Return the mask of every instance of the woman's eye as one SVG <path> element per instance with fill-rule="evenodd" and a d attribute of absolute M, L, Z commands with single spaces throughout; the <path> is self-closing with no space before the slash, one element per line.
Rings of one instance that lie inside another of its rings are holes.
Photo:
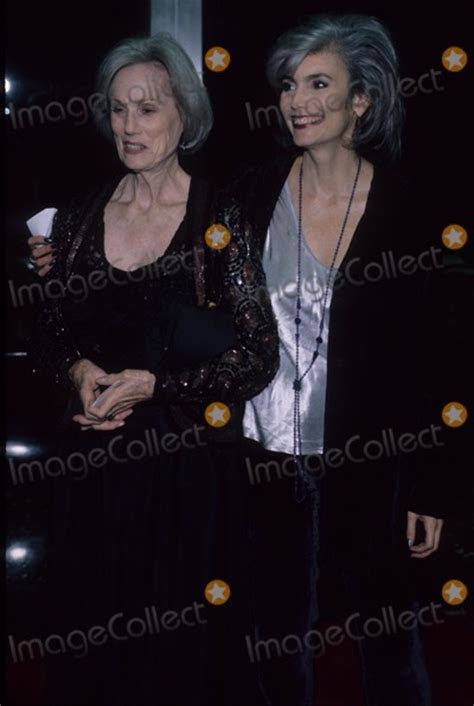
<path fill-rule="evenodd" d="M 287 92 L 291 90 L 293 86 L 294 85 L 290 82 L 288 81 L 284 81 L 282 82 L 282 86 L 281 88 L 282 92 Z"/>
<path fill-rule="evenodd" d="M 313 88 L 318 89 L 324 88 L 327 87 L 327 83 L 321 80 L 317 80 L 313 81 Z"/>
<path fill-rule="evenodd" d="M 112 105 L 111 112 L 115 113 L 119 113 L 123 111 L 123 108 L 119 106 L 113 106 Z"/>
<path fill-rule="evenodd" d="M 156 112 L 155 108 L 151 107 L 142 107 L 142 112 L 146 114 L 150 114 Z"/>

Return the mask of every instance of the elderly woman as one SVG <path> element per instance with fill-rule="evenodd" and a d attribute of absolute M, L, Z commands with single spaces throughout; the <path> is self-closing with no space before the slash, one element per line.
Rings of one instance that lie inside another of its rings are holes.
<path fill-rule="evenodd" d="M 430 356 L 423 357 L 423 309 L 428 275 L 439 266 L 431 257 L 429 209 L 424 208 L 417 191 L 384 166 L 399 156 L 403 111 L 400 94 L 397 56 L 386 28 L 372 16 L 315 16 L 280 37 L 268 57 L 267 76 L 278 94 L 281 115 L 294 148 L 277 156 L 269 166 L 249 170 L 231 190 L 245 204 L 259 240 L 280 338 L 280 368 L 270 384 L 245 406 L 243 460 L 253 491 L 252 536 L 254 545 L 256 634 L 248 637 L 249 658 L 258 663 L 261 686 L 269 704 L 313 705 L 313 669 L 315 658 L 345 640 L 356 640 L 363 660 L 367 703 L 371 706 L 426 706 L 431 700 L 415 622 L 395 630 L 373 625 L 384 607 L 397 617 L 413 603 L 409 557 L 424 559 L 439 547 L 444 505 L 435 473 L 439 438 L 438 416 L 422 419 L 421 365 L 427 367 Z M 331 563 L 340 571 L 327 583 L 328 594 L 338 595 L 338 586 L 346 587 L 346 608 L 352 621 L 325 639 L 313 631 L 317 620 L 316 579 L 321 569 L 322 589 Z M 318 535 L 324 551 L 317 555 Z"/>
<path fill-rule="evenodd" d="M 52 235 L 56 258 L 47 273 L 47 281 L 61 283 L 66 296 L 49 300 L 38 317 L 41 357 L 72 391 L 69 420 L 77 429 L 63 449 L 88 458 L 88 475 L 79 482 L 63 479 L 57 489 L 48 631 L 68 635 L 84 631 L 90 638 L 81 655 L 72 637 L 65 655 L 51 657 L 50 704 L 235 704 L 254 701 L 245 683 L 252 678 L 243 640 L 250 611 L 246 581 L 244 491 L 235 460 L 234 443 L 239 434 L 244 400 L 254 396 L 269 382 L 278 364 L 278 336 L 255 241 L 238 205 L 228 199 L 214 204 L 208 184 L 187 174 L 179 164 L 179 151 L 198 149 L 209 133 L 213 117 L 207 95 L 189 58 L 170 36 L 125 40 L 107 54 L 98 73 L 98 90 L 107 98 L 101 126 L 112 138 L 125 171 L 122 177 L 56 213 Z M 70 284 L 77 277 L 88 283 L 87 296 L 78 301 Z M 86 633 L 92 625 L 103 627 L 101 635 Z M 214 607 L 229 599 L 229 587 L 235 599 L 223 608 Z"/>

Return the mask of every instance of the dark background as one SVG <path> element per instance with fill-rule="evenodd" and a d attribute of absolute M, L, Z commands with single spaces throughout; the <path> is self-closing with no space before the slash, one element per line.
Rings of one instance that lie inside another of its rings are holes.
<path fill-rule="evenodd" d="M 440 399 L 465 401 L 469 412 L 468 385 L 472 363 L 468 345 L 469 319 L 465 302 L 473 282 L 472 182 L 468 157 L 473 118 L 467 99 L 472 96 L 472 26 L 467 11 L 457 5 L 423 8 L 412 6 L 331 3 L 326 5 L 298 0 L 279 6 L 261 1 L 230 3 L 204 0 L 203 51 L 216 44 L 224 47 L 232 54 L 229 69 L 219 74 L 202 69 L 215 111 L 215 129 L 202 153 L 184 163 L 191 170 L 205 171 L 224 183 L 244 164 L 263 160 L 275 150 L 276 125 L 255 127 L 255 110 L 277 103 L 264 78 L 264 61 L 269 48 L 279 34 L 307 14 L 329 11 L 372 13 L 388 25 L 401 56 L 401 76 L 417 79 L 431 70 L 442 71 L 437 80 L 442 90 L 406 98 L 407 115 L 402 162 L 398 168 L 414 176 L 421 195 L 428 194 L 440 224 L 439 237 L 446 224 L 460 223 L 471 237 L 464 249 L 447 253 L 445 287 L 433 309 L 439 309 L 439 345 L 446 363 L 432 383 Z M 10 355 L 28 351 L 27 341 L 35 315 L 33 306 L 14 307 L 8 287 L 34 282 L 36 276 L 28 269 L 25 220 L 42 208 L 63 205 L 71 196 L 103 182 L 119 167 L 112 148 L 97 134 L 90 117 L 81 125 L 70 114 L 65 119 L 20 125 L 12 120 L 20 108 L 60 101 L 64 106 L 72 97 L 88 98 L 94 91 L 94 73 L 103 55 L 118 39 L 149 32 L 149 6 L 146 0 L 132 2 L 86 1 L 75 4 L 49 0 L 28 5 L 10 0 L 7 5 L 6 73 L 13 86 L 5 101 L 11 113 L 5 117 L 6 135 L 7 214 L 5 235 L 7 256 L 7 440 L 46 450 L 52 441 L 48 435 L 63 403 L 27 356 Z M 439 600 L 439 588 L 446 579 L 459 578 L 468 584 L 473 557 L 471 480 L 472 454 L 467 451 L 474 409 L 472 405 L 470 418 L 461 430 L 453 430 L 453 443 L 447 458 L 447 484 L 455 488 L 455 501 L 442 552 L 419 566 L 420 590 L 425 597 Z M 24 539 L 34 550 L 30 563 L 9 566 L 10 597 L 15 631 L 29 625 L 26 635 L 33 633 L 35 597 L 41 592 L 48 488 L 42 483 L 9 490 L 10 512 L 10 540 Z M 474 701 L 474 689 L 468 675 L 467 652 L 473 624 L 467 608 L 469 601 L 458 609 L 447 609 L 447 625 L 426 637 L 437 706 L 466 706 Z M 11 668 L 11 703 L 40 703 L 42 672 L 40 663 Z M 461 73 L 451 73 L 443 69 L 440 55 L 452 44 L 466 49 L 471 61 Z M 340 669 L 348 669 L 345 650 L 336 650 Z M 249 106 L 254 120 L 254 130 L 248 120 Z"/>

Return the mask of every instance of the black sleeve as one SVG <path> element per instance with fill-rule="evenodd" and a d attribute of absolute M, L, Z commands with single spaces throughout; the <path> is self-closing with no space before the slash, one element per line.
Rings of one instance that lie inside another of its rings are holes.
<path fill-rule="evenodd" d="M 422 196 L 414 183 L 410 181 L 411 192 L 410 211 L 413 239 L 419 243 L 417 257 L 421 251 L 432 251 L 433 263 L 424 271 L 420 264 L 418 276 L 422 279 L 418 300 L 406 302 L 416 314 L 412 334 L 407 340 L 407 353 L 405 365 L 411 365 L 412 355 L 415 368 L 413 391 L 407 391 L 417 409 L 416 429 L 431 429 L 431 443 L 419 443 L 414 453 L 404 455 L 403 461 L 411 474 L 411 493 L 407 509 L 421 515 L 443 518 L 450 512 L 451 492 L 449 478 L 450 468 L 447 451 L 449 439 L 457 437 L 457 429 L 450 429 L 446 424 L 442 412 L 445 406 L 457 394 L 447 381 L 451 375 L 446 364 L 450 360 L 449 349 L 454 346 L 455 334 L 448 326 L 446 276 L 446 250 L 439 237 L 442 230 L 441 220 L 433 204 Z"/>
<path fill-rule="evenodd" d="M 185 401 L 200 401 L 208 398 L 226 401 L 242 401 L 254 397 L 269 383 L 276 373 L 279 363 L 279 343 L 277 326 L 266 287 L 265 276 L 261 262 L 257 240 L 254 236 L 241 208 L 234 200 L 226 199 L 219 209 L 217 222 L 224 224 L 231 233 L 231 241 L 223 250 L 223 272 L 224 300 L 231 310 L 238 343 L 221 354 L 207 359 L 203 363 L 174 372 L 156 371 L 155 398 L 160 401 L 176 402 Z"/>
<path fill-rule="evenodd" d="M 33 334 L 30 340 L 30 347 L 32 358 L 50 374 L 56 384 L 72 389 L 72 384 L 68 377 L 68 370 L 73 363 L 82 357 L 64 320 L 62 313 L 62 305 L 63 295 L 67 292 L 66 285 L 66 260 L 77 228 L 80 210 L 75 200 L 69 207 L 60 210 L 55 214 L 51 236 L 52 241 L 56 248 L 55 260 L 49 272 L 42 280 L 44 299 L 38 309 Z"/>

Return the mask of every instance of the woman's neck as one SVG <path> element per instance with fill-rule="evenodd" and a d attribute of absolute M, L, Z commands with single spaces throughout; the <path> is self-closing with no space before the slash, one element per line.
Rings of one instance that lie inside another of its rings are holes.
<path fill-rule="evenodd" d="M 128 175 L 125 187 L 128 197 L 135 202 L 141 209 L 149 209 L 156 205 L 171 206 L 186 200 L 189 187 L 190 177 L 180 166 L 177 157 L 173 156 L 164 161 L 152 170 L 146 170 Z"/>
<path fill-rule="evenodd" d="M 302 157 L 303 163 L 305 187 L 312 194 L 325 198 L 345 198 L 351 193 L 357 168 L 359 158 L 354 151 L 342 148 L 336 149 L 318 147 L 317 149 L 305 151 Z"/>

